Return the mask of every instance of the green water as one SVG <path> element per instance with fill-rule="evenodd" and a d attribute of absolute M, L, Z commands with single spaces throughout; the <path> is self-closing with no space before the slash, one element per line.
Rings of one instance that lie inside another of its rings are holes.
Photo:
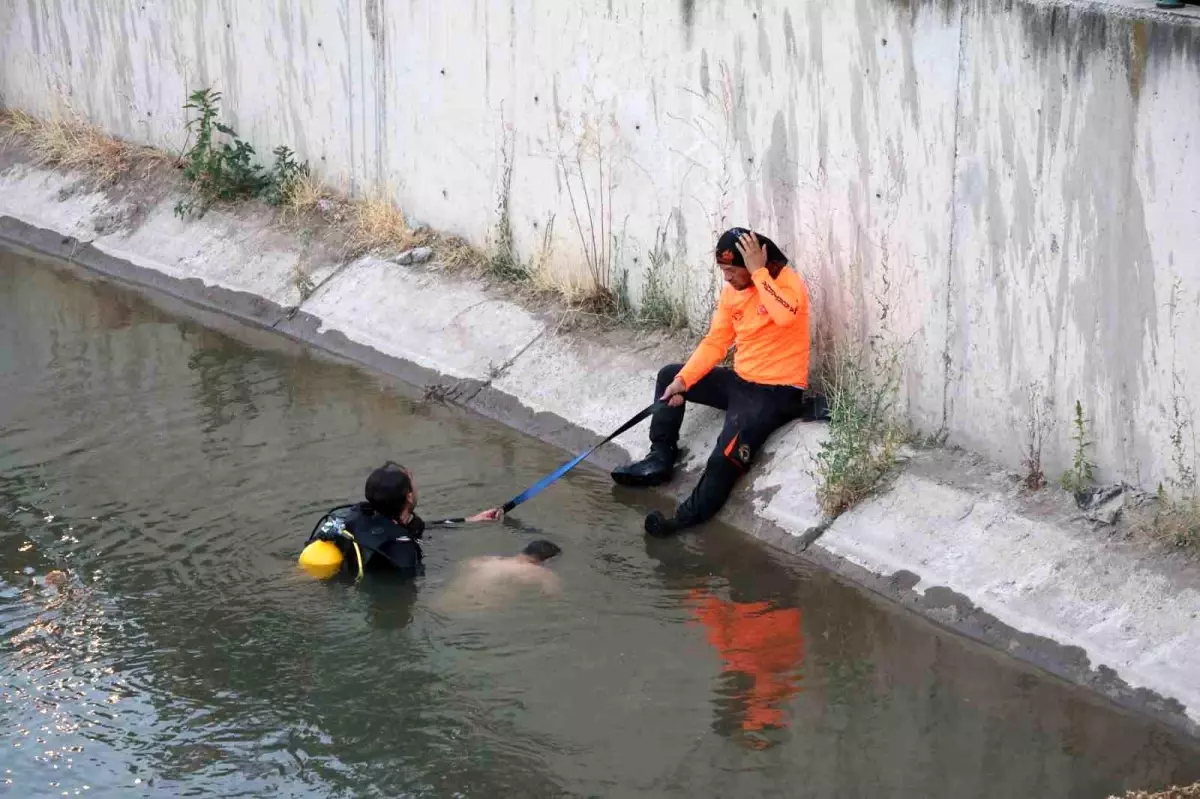
<path fill-rule="evenodd" d="M 315 583 L 294 567 L 298 549 L 323 507 L 357 499 L 369 468 L 391 457 L 416 472 L 426 518 L 472 512 L 502 501 L 563 461 L 564 453 L 454 408 L 423 404 L 411 389 L 314 355 L 288 341 L 207 318 L 47 263 L 0 252 L 0 763 L 4 795 L 465 796 L 1101 797 L 1126 786 L 1148 787 L 1200 777 L 1200 744 L 966 640 L 721 527 L 673 541 L 646 540 L 639 528 L 645 509 L 618 502 L 604 473 L 582 468 L 498 525 L 432 533 L 426 547 L 427 577 L 416 585 Z M 521 596 L 488 612 L 448 613 L 437 602 L 459 563 L 475 555 L 511 553 L 536 536 L 561 544 L 562 597 Z M 72 581 L 61 594 L 43 583 L 50 569 L 69 569 Z"/>

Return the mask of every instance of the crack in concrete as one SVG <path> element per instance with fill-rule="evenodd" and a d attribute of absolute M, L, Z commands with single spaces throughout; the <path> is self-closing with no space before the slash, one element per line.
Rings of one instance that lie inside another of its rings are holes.
<path fill-rule="evenodd" d="M 493 298 L 488 298 L 472 304 L 460 310 L 451 317 L 450 321 L 456 321 L 465 314 L 485 304 L 501 301 Z"/>
<path fill-rule="evenodd" d="M 465 404 L 471 402 L 478 394 L 492 385 L 495 380 L 501 377 L 536 343 L 546 334 L 547 330 L 544 326 L 540 331 L 515 354 L 500 366 L 490 369 L 487 379 L 481 383 L 471 395 L 462 400 Z"/>
<path fill-rule="evenodd" d="M 303 308 L 305 304 L 315 298 L 322 289 L 358 261 L 352 260 L 340 265 L 318 283 L 314 287 L 307 297 L 302 297 L 300 303 L 287 309 L 269 326 L 274 329 L 282 322 L 293 319 Z"/>

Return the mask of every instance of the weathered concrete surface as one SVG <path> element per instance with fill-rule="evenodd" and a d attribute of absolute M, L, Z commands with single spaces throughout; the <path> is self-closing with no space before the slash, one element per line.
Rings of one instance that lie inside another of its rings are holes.
<path fill-rule="evenodd" d="M 1172 686 L 1169 693 L 1195 710 L 1200 700 L 1200 679 L 1195 654 L 1200 651 L 1200 583 L 1194 569 L 1177 572 L 1152 561 L 1139 546 L 1097 540 L 1097 533 L 1061 517 L 1032 516 L 1014 500 L 1013 480 L 984 472 L 977 463 L 967 465 L 952 477 L 911 471 L 900 476 L 891 492 L 840 517 L 820 540 L 821 547 L 877 573 L 906 571 L 919 576 L 916 591 L 938 585 L 964 595 L 1018 629 L 1056 641 L 1071 642 L 1085 649 L 1089 658 L 1124 675 L 1137 674 L 1142 685 Z"/>
<path fill-rule="evenodd" d="M 169 148 L 185 145 L 182 105 L 189 90 L 209 85 L 223 92 L 226 119 L 263 154 L 285 143 L 313 162 L 319 176 L 358 193 L 385 191 L 420 220 L 484 243 L 494 228 L 502 193 L 519 253 L 542 254 L 562 276 L 586 273 L 582 243 L 602 225 L 613 233 L 611 278 L 625 272 L 636 300 L 654 261 L 671 290 L 687 298 L 699 324 L 711 297 L 710 249 L 717 231 L 734 222 L 761 226 L 781 243 L 810 281 L 820 330 L 877 334 L 905 344 L 903 398 L 917 427 L 1017 467 L 1022 459 L 1031 390 L 1050 402 L 1043 461 L 1054 477 L 1070 462 L 1069 413 L 1078 399 L 1089 415 L 1101 479 L 1153 486 L 1180 477 L 1179 463 L 1195 463 L 1194 447 L 1174 447 L 1171 436 L 1195 422 L 1187 398 L 1200 395 L 1200 316 L 1192 312 L 1200 298 L 1200 148 L 1200 12 L 1161 12 L 1150 2 L 1020 1 L 797 3 L 790 0 L 573 3 L 521 0 L 502 7 L 482 0 L 398 4 L 373 2 L 101 3 L 0 3 L 0 103 L 49 116 L 66 104 L 115 134 Z"/>
<path fill-rule="evenodd" d="M 484 382 L 506 367 L 544 332 L 544 324 L 516 305 L 500 301 L 466 280 L 366 257 L 350 265 L 303 304 L 304 311 L 322 320 L 323 328 L 334 329 L 389 356 L 405 359 L 457 379 L 470 379 Z"/>
<path fill-rule="evenodd" d="M 572 450 L 594 441 L 648 402 L 657 365 L 684 355 L 679 340 L 618 331 L 588 335 L 560 333 L 553 323 L 468 280 L 369 258 L 345 264 L 332 260 L 307 264 L 325 282 L 296 309 L 292 276 L 283 267 L 301 257 L 267 227 L 268 215 L 251 211 L 248 218 L 214 212 L 180 230 L 180 242 L 159 235 L 175 198 L 166 196 L 139 214 L 128 213 L 103 194 L 83 191 L 68 177 L 17 163 L 0 174 L 0 236 L 82 264 L 88 268 L 242 318 L 407 379 L 420 387 L 441 386 L 447 395 Z M 918 453 L 892 489 L 839 519 L 804 555 L 943 624 L 1190 731 L 1200 731 L 1200 565 L 1190 567 L 1092 531 L 1061 493 L 1047 490 L 1031 501 L 1015 491 L 1015 479 L 975 456 L 937 450 Z M 822 425 L 795 423 L 772 439 L 762 459 L 723 514 L 726 521 L 793 552 L 801 551 L 820 528 L 811 461 L 823 433 Z M 701 464 L 720 427 L 719 413 L 692 408 L 685 432 L 689 466 Z M 643 429 L 598 454 L 605 466 L 644 450 Z M 670 486 L 676 495 L 690 488 L 694 472 Z M 113 218 L 130 220 L 125 228 L 111 229 Z"/>

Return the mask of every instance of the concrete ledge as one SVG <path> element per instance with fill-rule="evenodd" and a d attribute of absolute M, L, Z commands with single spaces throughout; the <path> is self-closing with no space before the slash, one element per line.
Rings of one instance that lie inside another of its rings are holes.
<path fill-rule="evenodd" d="M 351 264 L 301 305 L 304 311 L 321 321 L 321 331 L 335 330 L 386 355 L 406 359 L 450 377 L 483 382 L 508 365 L 545 331 L 545 325 L 522 308 L 489 296 L 481 287 L 452 276 L 421 271 L 374 258 L 364 258 Z"/>
<path fill-rule="evenodd" d="M 1012 478 L 976 456 L 941 449 L 917 453 L 889 490 L 840 518 L 826 532 L 816 503 L 811 461 L 824 433 L 823 425 L 795 423 L 772 438 L 761 461 L 722 514 L 723 519 L 776 546 L 797 553 L 944 625 L 1197 735 L 1200 725 L 1200 569 L 1119 541 L 1107 540 L 1079 519 L 1062 492 L 1043 491 L 1035 503 L 1016 492 Z M 250 322 L 399 377 L 421 388 L 440 386 L 447 398 L 576 452 L 650 402 L 654 375 L 661 364 L 685 356 L 680 340 L 615 330 L 586 336 L 559 333 L 551 321 L 463 277 L 369 258 L 347 263 L 328 258 L 304 264 L 320 288 L 302 299 L 292 275 L 306 256 L 270 226 L 269 215 L 260 211 L 218 212 L 184 224 L 170 214 L 175 198 L 155 200 L 150 207 L 125 206 L 102 193 L 80 191 L 71 177 L 17 163 L 0 176 L 0 238 L 78 264 L 96 272 Z M 720 429 L 721 414 L 699 408 L 690 410 L 685 430 L 688 473 L 668 488 L 678 495 L 689 489 Z M 643 430 L 598 453 L 595 462 L 607 467 L 645 451 Z M 112 219 L 128 220 L 114 231 Z"/>
<path fill-rule="evenodd" d="M 939 586 L 969 598 L 1005 624 L 1033 635 L 1082 647 L 1092 661 L 1113 670 L 1135 685 L 1153 686 L 1188 706 L 1193 715 L 1200 702 L 1197 655 L 1200 649 L 1200 583 L 1194 569 L 1174 568 L 1146 557 L 1142 548 L 1105 541 L 1084 526 L 1061 518 L 1033 517 L 1003 490 L 1003 478 L 955 485 L 912 471 L 899 476 L 890 492 L 841 516 L 819 542 L 825 550 L 875 573 L 906 572 L 919 576 L 911 589 L 920 592 Z M 975 465 L 959 454 L 965 475 Z"/>

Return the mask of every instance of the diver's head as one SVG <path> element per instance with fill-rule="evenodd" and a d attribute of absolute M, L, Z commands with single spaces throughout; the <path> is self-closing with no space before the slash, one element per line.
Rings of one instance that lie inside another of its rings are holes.
<path fill-rule="evenodd" d="M 365 498 L 373 510 L 389 518 L 402 522 L 407 522 L 418 501 L 416 488 L 410 471 L 392 461 L 387 461 L 384 465 L 374 470 L 367 479 L 365 487 Z"/>
<path fill-rule="evenodd" d="M 522 551 L 521 555 L 531 562 L 540 564 L 562 553 L 561 548 L 552 542 L 544 540 L 537 540 L 526 546 Z"/>

